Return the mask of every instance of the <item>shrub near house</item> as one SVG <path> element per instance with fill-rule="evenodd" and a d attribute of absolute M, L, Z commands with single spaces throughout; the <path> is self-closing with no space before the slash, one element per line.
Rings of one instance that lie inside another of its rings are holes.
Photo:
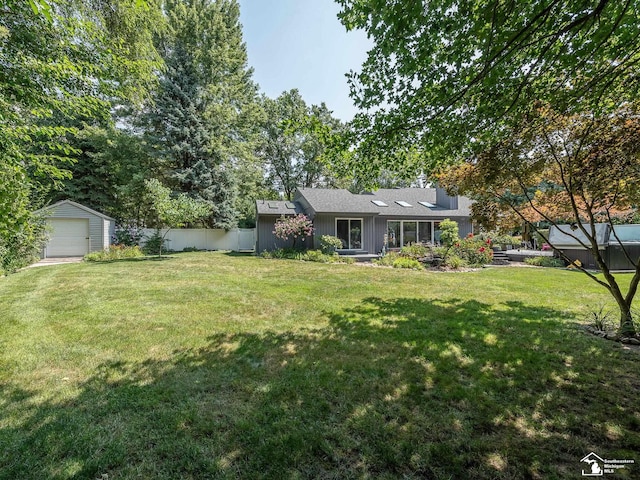
<path fill-rule="evenodd" d="M 485 241 L 475 238 L 472 233 L 465 238 L 455 243 L 452 247 L 450 253 L 460 258 L 465 261 L 467 265 L 476 267 L 485 265 L 491 263 L 493 256 L 493 252 L 490 246 L 491 241 Z"/>

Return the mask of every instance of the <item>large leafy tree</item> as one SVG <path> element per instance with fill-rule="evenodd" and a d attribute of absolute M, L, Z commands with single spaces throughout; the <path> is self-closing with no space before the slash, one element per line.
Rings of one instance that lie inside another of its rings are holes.
<path fill-rule="evenodd" d="M 350 73 L 351 97 L 362 111 L 352 122 L 354 135 L 348 141 L 358 147 L 358 155 L 354 155 L 352 165 L 362 176 L 374 176 L 382 167 L 403 168 L 412 173 L 446 162 L 476 154 L 511 132 L 535 100 L 548 102 L 561 112 L 581 110 L 602 111 L 614 109 L 624 101 L 637 96 L 640 79 L 637 70 L 640 59 L 640 5 L 636 1 L 592 0 L 472 0 L 464 1 L 450 0 L 385 2 L 377 0 L 336 0 L 342 7 L 340 18 L 348 29 L 364 29 L 375 43 L 360 71 Z"/>
<path fill-rule="evenodd" d="M 0 149 L 0 243 L 10 248 L 14 238 L 32 229 L 34 219 L 31 212 L 38 204 L 42 189 L 55 185 L 68 176 L 67 167 L 74 149 L 68 142 L 68 134 L 78 131 L 72 120 L 80 116 L 104 119 L 110 118 L 112 101 L 117 98 L 132 102 L 142 98 L 153 80 L 153 72 L 160 62 L 151 41 L 151 32 L 158 23 L 159 10 L 153 3 L 135 0 L 93 1 L 32 0 L 27 2 L 15 0 L 0 0 Z"/>
<path fill-rule="evenodd" d="M 326 156 L 331 137 L 341 130 L 342 126 L 341 122 L 332 116 L 330 111 L 325 104 L 308 106 L 296 88 L 285 92 L 275 99 L 264 98 L 264 108 L 266 112 L 266 119 L 263 130 L 263 139 L 259 149 L 259 154 L 262 159 L 274 190 L 283 193 L 286 198 L 291 199 L 296 187 L 334 187 L 337 181 L 327 166 Z"/>
<path fill-rule="evenodd" d="M 71 177 L 65 180 L 61 188 L 52 192 L 50 196 L 52 201 L 69 198 L 113 217 L 118 221 L 140 226 L 145 224 L 146 215 L 144 210 L 149 206 L 143 201 L 146 190 L 144 180 L 161 176 L 161 167 L 150 154 L 148 146 L 142 136 L 128 130 L 111 126 L 102 127 L 86 125 L 70 138 L 78 153 L 73 155 L 74 162 L 68 167 Z"/>
<path fill-rule="evenodd" d="M 539 105 L 520 125 L 515 134 L 502 140 L 472 160 L 447 170 L 440 178 L 441 183 L 456 192 L 472 196 L 477 201 L 473 206 L 475 217 L 490 228 L 501 222 L 527 223 L 535 231 L 537 222 L 541 220 L 548 224 L 571 223 L 576 233 L 567 232 L 592 253 L 603 275 L 599 277 L 579 266 L 589 277 L 607 289 L 619 306 L 621 334 L 634 334 L 631 309 L 640 281 L 640 258 L 633 258 L 624 245 L 619 244 L 635 270 L 626 292 L 611 270 L 596 231 L 596 223 L 606 223 L 613 227 L 615 216 L 636 209 L 640 202 L 640 192 L 637 187 L 640 182 L 640 111 L 629 105 L 607 116 L 599 116 L 592 113 L 561 114 L 545 105 Z M 614 228 L 612 238 L 616 238 Z"/>
<path fill-rule="evenodd" d="M 245 147 L 254 133 L 252 117 L 256 112 L 257 88 L 252 81 L 239 20 L 239 8 L 236 0 L 168 0 L 164 6 L 170 30 L 157 43 L 166 65 L 154 103 L 147 118 L 150 134 L 150 142 L 156 146 L 159 159 L 165 163 L 168 184 L 176 191 L 183 192 L 210 205 L 212 214 L 206 223 L 211 227 L 230 228 L 236 223 L 234 167 L 250 155 L 251 149 Z"/>

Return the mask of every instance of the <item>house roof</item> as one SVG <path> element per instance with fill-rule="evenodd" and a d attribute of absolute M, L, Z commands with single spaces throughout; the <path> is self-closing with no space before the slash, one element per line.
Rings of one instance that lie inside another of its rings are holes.
<path fill-rule="evenodd" d="M 405 188 L 401 189 L 381 189 L 374 192 L 367 192 L 359 194 L 354 194 L 344 189 L 298 189 L 295 200 L 304 199 L 315 213 L 367 214 L 385 216 L 437 217 L 450 216 L 466 216 L 470 215 L 471 200 L 465 197 L 458 197 L 458 209 L 450 209 L 436 204 L 436 189 L 430 188 Z"/>
<path fill-rule="evenodd" d="M 560 248 L 565 247 L 569 248 L 582 247 L 583 244 L 589 245 L 589 241 L 579 228 L 575 225 L 551 225 L 549 233 L 549 243 Z M 605 223 L 595 224 L 596 238 L 597 243 L 603 248 L 609 240 L 609 225 Z M 589 224 L 583 224 L 583 227 L 588 230 L 591 228 Z"/>
<path fill-rule="evenodd" d="M 309 205 L 315 213 L 345 213 L 374 214 L 378 213 L 380 207 L 376 207 L 369 199 L 362 198 L 362 195 L 355 195 L 345 189 L 324 189 L 307 188 L 303 189 L 298 189 L 296 193 L 296 200 L 302 197 Z"/>
<path fill-rule="evenodd" d="M 304 211 L 299 204 L 287 201 L 265 200 L 258 200 L 256 204 L 257 208 L 257 213 L 260 215 L 288 215 L 301 213 Z"/>
<path fill-rule="evenodd" d="M 47 211 L 52 210 L 60 206 L 68 204 L 78 208 L 96 216 L 100 217 L 107 220 L 115 221 L 115 219 L 92 209 L 81 204 L 67 199 L 68 200 L 62 200 L 50 205 L 37 210 L 33 213 L 43 213 Z"/>

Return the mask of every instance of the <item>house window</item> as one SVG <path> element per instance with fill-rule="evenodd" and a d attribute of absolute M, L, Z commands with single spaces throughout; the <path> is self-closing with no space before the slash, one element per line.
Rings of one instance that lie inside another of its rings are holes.
<path fill-rule="evenodd" d="M 432 222 L 418 222 L 418 237 L 422 243 L 428 243 L 432 242 Z"/>
<path fill-rule="evenodd" d="M 401 245 L 401 221 L 387 221 L 387 248 L 399 248 Z"/>
<path fill-rule="evenodd" d="M 387 221 L 387 248 L 397 248 L 415 243 L 430 243 L 434 241 L 434 227 L 439 226 L 439 222 L 421 221 L 410 220 L 400 221 Z"/>
<path fill-rule="evenodd" d="M 402 221 L 403 226 L 402 230 L 403 234 L 403 241 L 402 245 L 405 246 L 405 245 L 417 243 L 418 239 L 417 232 L 417 222 L 413 221 Z"/>
<path fill-rule="evenodd" d="M 336 237 L 342 241 L 342 249 L 362 249 L 362 226 L 363 222 L 362 219 L 336 219 Z"/>

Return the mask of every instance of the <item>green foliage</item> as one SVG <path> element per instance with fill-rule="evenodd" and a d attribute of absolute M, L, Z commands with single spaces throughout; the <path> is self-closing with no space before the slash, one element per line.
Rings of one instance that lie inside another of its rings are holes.
<path fill-rule="evenodd" d="M 449 187 L 474 199 L 472 210 L 475 218 L 486 225 L 515 224 L 524 222 L 533 230 L 542 231 L 537 225 L 557 226 L 558 222 L 571 224 L 592 254 L 603 275 L 599 278 L 581 267 L 581 271 L 608 291 L 618 304 L 621 313 L 620 334 L 634 334 L 631 310 L 640 278 L 640 270 L 636 269 L 629 287 L 617 281 L 612 273 L 595 225 L 602 217 L 609 224 L 609 216 L 636 210 L 640 202 L 640 191 L 636 186 L 640 181 L 638 162 L 640 155 L 640 102 L 621 104 L 606 113 L 597 108 L 567 112 L 560 110 L 554 105 L 538 103 L 521 119 L 520 126 L 483 153 L 442 173 L 441 177 Z M 552 249 L 553 245 L 545 246 L 543 242 L 549 243 L 540 234 L 538 245 L 544 250 Z"/>
<path fill-rule="evenodd" d="M 267 259 L 285 259 L 305 261 L 321 263 L 339 263 L 352 264 L 356 262 L 355 258 L 341 256 L 334 252 L 329 254 L 325 253 L 320 250 L 308 250 L 303 252 L 293 248 L 288 248 L 284 249 L 278 249 L 271 251 L 265 251 L 261 252 L 260 257 Z"/>
<path fill-rule="evenodd" d="M 336 263 L 353 264 L 357 263 L 357 261 L 355 258 L 346 256 L 338 256 L 338 259 Z"/>
<path fill-rule="evenodd" d="M 63 181 L 61 189 L 50 196 L 52 202 L 69 198 L 110 216 L 121 222 L 137 225 L 145 225 L 150 219 L 146 217 L 150 207 L 145 201 L 145 180 L 154 177 L 159 177 L 161 173 L 160 165 L 151 155 L 148 147 L 141 135 L 108 126 L 104 127 L 85 125 L 77 134 L 69 137 L 70 142 L 78 152 L 72 155 L 74 162 L 69 168 L 72 177 Z"/>
<path fill-rule="evenodd" d="M 204 221 L 208 227 L 229 229 L 236 225 L 236 206 L 242 205 L 247 216 L 247 204 L 239 204 L 235 194 L 238 181 L 242 181 L 241 194 L 253 194 L 260 191 L 250 185 L 260 177 L 252 166 L 262 113 L 257 104 L 257 86 L 252 82 L 239 17 L 239 6 L 235 0 L 191 1 L 170 0 L 164 3 L 169 29 L 157 42 L 167 68 L 162 72 L 157 92 L 144 121 L 147 127 L 147 140 L 154 148 L 159 161 L 164 163 L 165 183 L 178 192 L 182 192 L 209 204 L 210 214 Z M 237 164 L 243 165 L 241 176 L 235 179 L 234 171 Z"/>
<path fill-rule="evenodd" d="M 394 262 L 399 258 L 400 258 L 400 256 L 398 252 L 393 252 L 393 251 L 387 253 L 383 256 L 378 259 L 376 259 L 372 260 L 373 263 L 380 266 L 384 266 L 393 267 Z"/>
<path fill-rule="evenodd" d="M 162 24 L 159 6 L 153 2 L 143 5 L 134 0 L 115 0 L 111 2 L 84 2 L 77 0 L 3 0 L 0 7 L 0 62 L 2 69 L 0 76 L 0 211 L 0 242 L 6 245 L 14 242 L 14 237 L 23 237 L 33 224 L 32 211 L 43 205 L 49 190 L 57 188 L 69 175 L 68 169 L 78 151 L 69 138 L 78 132 L 79 123 L 110 123 L 112 107 L 119 102 L 136 103 L 145 95 L 153 81 L 153 73 L 162 64 L 151 41 L 152 31 Z"/>
<path fill-rule="evenodd" d="M 327 254 L 320 250 L 310 250 L 303 253 L 300 257 L 301 260 L 322 263 L 333 263 L 337 260 L 334 259 L 339 255 L 328 254 Z"/>
<path fill-rule="evenodd" d="M 494 231 L 490 232 L 484 232 L 475 236 L 477 240 L 490 241 L 489 245 L 498 247 L 503 246 L 519 246 L 521 243 L 521 239 L 510 235 L 504 234 Z"/>
<path fill-rule="evenodd" d="M 166 251 L 166 243 L 165 239 L 161 233 L 160 230 L 156 230 L 153 234 L 146 239 L 142 248 L 143 252 L 148 255 L 161 255 L 163 251 Z"/>
<path fill-rule="evenodd" d="M 400 256 L 410 258 L 417 260 L 430 256 L 432 256 L 432 248 L 425 245 L 417 244 L 413 244 L 406 246 L 402 247 L 399 253 Z"/>
<path fill-rule="evenodd" d="M 443 220 L 440 224 L 439 229 L 441 230 L 440 241 L 443 245 L 449 247 L 459 240 L 459 235 L 458 224 L 454 221 L 447 218 Z"/>
<path fill-rule="evenodd" d="M 396 258 L 393 262 L 393 268 L 400 268 L 407 269 L 422 270 L 423 268 L 422 264 L 418 261 L 414 259 L 406 257 L 401 257 Z"/>
<path fill-rule="evenodd" d="M 548 256 L 537 256 L 535 257 L 525 258 L 524 262 L 529 265 L 535 266 L 556 268 L 565 266 L 565 262 L 560 259 Z"/>
<path fill-rule="evenodd" d="M 613 329 L 615 324 L 613 320 L 612 312 L 608 310 L 602 305 L 597 309 L 595 309 L 588 312 L 587 316 L 587 320 L 591 326 L 595 327 L 599 331 L 605 331 Z"/>
<path fill-rule="evenodd" d="M 46 242 L 46 224 L 43 219 L 36 217 L 32 217 L 28 221 L 21 223 L 20 228 L 6 233 L 0 237 L 0 274 L 9 274 L 36 261 Z"/>
<path fill-rule="evenodd" d="M 328 235 L 322 235 L 320 238 L 320 243 L 321 251 L 326 254 L 333 253 L 338 249 L 342 249 L 342 241 L 338 238 L 334 236 Z"/>
<path fill-rule="evenodd" d="M 84 256 L 84 260 L 90 262 L 108 262 L 117 260 L 137 258 L 143 257 L 145 255 L 141 249 L 137 246 L 113 245 L 106 249 L 96 252 L 92 252 Z"/>
<path fill-rule="evenodd" d="M 157 253 L 160 257 L 164 244 L 164 239 L 171 228 L 179 228 L 191 223 L 195 222 L 207 216 L 210 212 L 210 205 L 202 200 L 190 198 L 186 194 L 182 193 L 176 196 L 172 196 L 169 188 L 165 187 L 156 179 L 145 180 L 145 184 L 147 191 L 147 196 L 158 218 L 159 226 L 167 227 L 166 231 L 161 237 L 162 242 L 155 240 L 149 248 L 155 250 L 157 247 Z M 159 230 L 154 236 L 160 236 Z"/>
<path fill-rule="evenodd" d="M 202 200 L 198 200 L 188 197 L 184 192 L 174 197 L 172 197 L 170 188 L 165 187 L 156 179 L 145 180 L 148 197 L 151 203 L 161 225 L 170 228 L 179 228 L 203 218 L 209 214 L 210 210 L 210 205 Z"/>
<path fill-rule="evenodd" d="M 468 264 L 466 260 L 457 255 L 453 254 L 454 255 L 450 255 L 446 258 L 445 265 L 446 266 L 452 269 L 457 269 L 462 268 L 467 266 Z"/>
<path fill-rule="evenodd" d="M 133 246 L 137 246 L 142 238 L 143 234 L 141 229 L 133 225 L 118 225 L 115 229 L 114 235 L 111 242 L 115 245 Z"/>
<path fill-rule="evenodd" d="M 351 97 L 362 112 L 351 123 L 354 132 L 347 145 L 358 145 L 358 155 L 354 155 L 350 167 L 360 170 L 362 175 L 374 176 L 381 166 L 409 172 L 412 163 L 418 163 L 417 171 L 431 171 L 437 163 L 473 157 L 516 126 L 534 102 L 542 101 L 567 110 L 596 108 L 606 110 L 638 97 L 640 82 L 635 67 L 640 58 L 636 40 L 640 35 L 637 4 L 633 2 L 596 1 L 554 2 L 535 0 L 514 3 L 497 0 L 473 0 L 463 3 L 440 0 L 425 2 L 383 2 L 375 0 L 337 0 L 343 8 L 339 16 L 347 29 L 363 29 L 374 43 L 362 68 L 350 73 Z"/>
<path fill-rule="evenodd" d="M 282 191 L 287 199 L 291 200 L 296 187 L 328 187 L 335 186 L 337 181 L 328 169 L 323 161 L 329 136 L 342 128 L 339 120 L 333 118 L 325 104 L 308 106 L 297 89 L 285 91 L 276 99 L 263 98 L 263 102 L 267 117 L 263 129 L 263 138 L 259 150 L 259 154 L 268 172 L 272 187 L 275 191 Z"/>

